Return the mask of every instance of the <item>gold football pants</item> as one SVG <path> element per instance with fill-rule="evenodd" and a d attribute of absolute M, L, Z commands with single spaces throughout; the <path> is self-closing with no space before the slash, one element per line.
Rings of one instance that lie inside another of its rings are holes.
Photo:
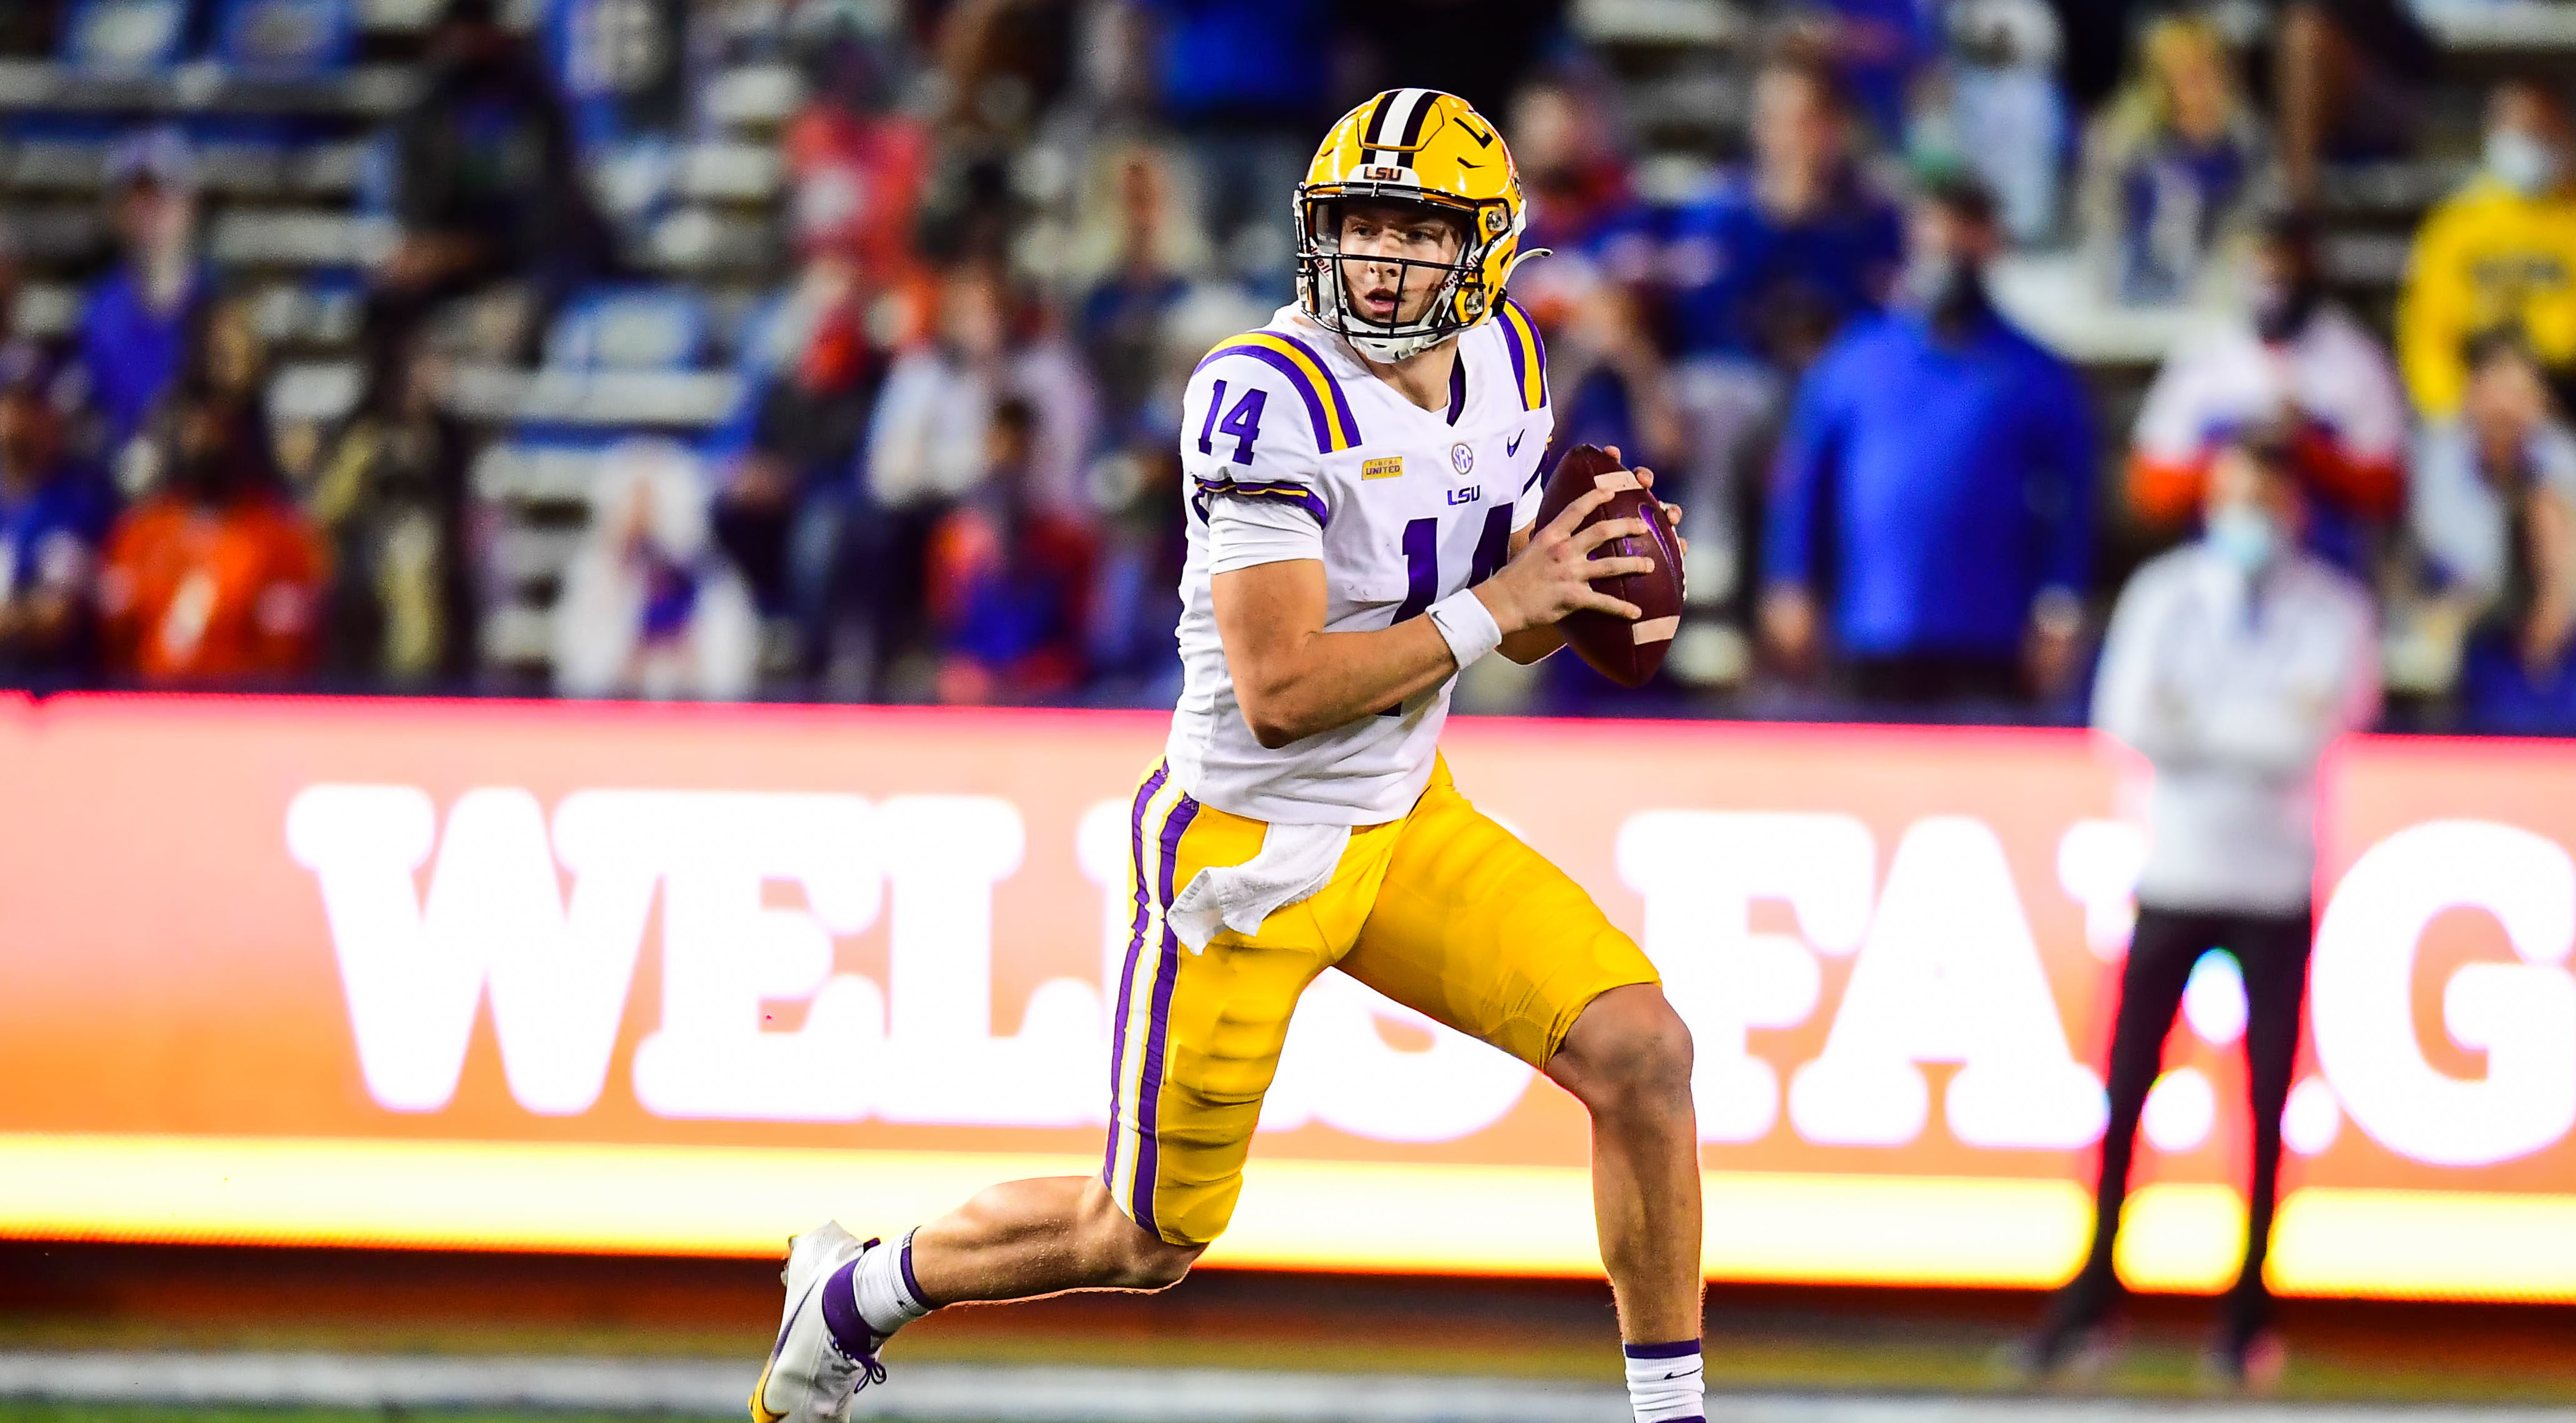
<path fill-rule="evenodd" d="M 1475 808 L 1454 787 L 1444 761 L 1404 818 L 1355 830 L 1330 882 L 1315 895 L 1272 913 L 1253 936 L 1222 928 L 1201 954 L 1188 952 L 1164 921 L 1175 896 L 1203 868 L 1245 863 L 1261 850 L 1267 825 L 1196 802 L 1159 765 L 1137 790 L 1131 814 L 1133 929 L 1113 1019 L 1113 1114 L 1103 1177 L 1119 1208 L 1145 1229 L 1174 1244 L 1206 1245 L 1225 1230 L 1240 1193 L 1247 1151 L 1297 1002 L 1309 981 L 1335 967 L 1393 1000 L 1543 1069 L 1585 1007 L 1606 989 L 1659 981 L 1649 960 L 1563 872 Z"/>

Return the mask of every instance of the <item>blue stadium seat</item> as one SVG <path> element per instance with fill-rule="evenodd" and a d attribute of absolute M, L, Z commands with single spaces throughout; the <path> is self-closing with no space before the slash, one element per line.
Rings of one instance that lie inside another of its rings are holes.
<path fill-rule="evenodd" d="M 358 23 L 354 0 L 222 0 L 215 35 L 215 58 L 239 72 L 263 77 L 304 78 L 327 76 L 347 67 L 355 51 Z"/>
<path fill-rule="evenodd" d="M 189 0 L 76 0 L 62 32 L 60 56 L 65 63 L 86 70 L 125 74 L 152 74 L 168 70 L 182 59 L 188 36 L 191 7 Z"/>
<path fill-rule="evenodd" d="M 686 288 L 650 286 L 593 289 L 578 296 L 558 317 L 545 342 L 545 365 L 559 369 L 654 371 L 688 370 L 700 365 L 708 347 L 710 319 L 703 296 Z"/>

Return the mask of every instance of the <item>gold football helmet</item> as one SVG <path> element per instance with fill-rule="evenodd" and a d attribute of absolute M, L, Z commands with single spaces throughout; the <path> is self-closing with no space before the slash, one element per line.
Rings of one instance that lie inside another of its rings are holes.
<path fill-rule="evenodd" d="M 1383 92 L 1347 113 L 1327 134 L 1296 193 L 1298 295 L 1303 311 L 1375 360 L 1391 363 L 1436 345 L 1492 316 L 1514 266 L 1544 250 L 1520 251 L 1527 218 L 1522 190 L 1511 156 L 1495 127 L 1462 98 L 1432 89 L 1406 88 Z M 1355 199 L 1430 207 L 1458 219 L 1465 233 L 1457 259 L 1447 266 L 1412 259 L 1368 258 L 1371 263 L 1432 269 L 1439 283 L 1432 302 L 1414 322 L 1402 321 L 1400 311 L 1380 322 L 1352 310 L 1340 268 L 1338 204 Z"/>

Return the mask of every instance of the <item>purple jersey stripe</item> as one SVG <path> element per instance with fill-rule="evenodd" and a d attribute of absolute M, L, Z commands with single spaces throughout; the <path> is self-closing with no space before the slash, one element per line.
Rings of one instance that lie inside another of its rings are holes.
<path fill-rule="evenodd" d="M 1517 327 L 1508 314 L 1516 309 L 1507 300 L 1504 304 L 1507 312 L 1503 322 L 1506 349 L 1512 366 L 1515 398 L 1523 398 L 1528 378 L 1528 359 Z"/>
<path fill-rule="evenodd" d="M 1144 1061 L 1137 1106 L 1137 1125 L 1140 1141 L 1131 1205 L 1133 1218 L 1146 1232 L 1158 1234 L 1153 1201 L 1158 1169 L 1158 1101 L 1165 1065 L 1165 1045 L 1170 1005 L 1179 968 L 1179 943 L 1167 921 L 1161 939 L 1160 956 L 1144 1047 Z M 1198 812 L 1199 803 L 1184 794 L 1168 819 L 1161 840 L 1162 863 L 1158 902 L 1167 912 L 1174 896 L 1178 844 Z"/>
<path fill-rule="evenodd" d="M 1361 437 L 1347 401 L 1324 361 L 1303 343 L 1274 331 L 1262 333 L 1299 349 L 1314 366 L 1313 376 L 1289 355 L 1266 345 L 1235 341 L 1220 345 L 1201 361 L 1200 368 L 1223 357 L 1237 355 L 1258 359 L 1284 375 L 1300 396 L 1307 409 L 1318 450 L 1331 453 L 1361 443 Z M 1337 417 L 1344 438 L 1336 440 L 1333 425 Z M 1326 413 L 1329 399 L 1331 414 Z"/>
<path fill-rule="evenodd" d="M 1507 341 L 1515 376 L 1515 394 L 1524 401 L 1525 408 L 1534 409 L 1545 403 L 1546 358 L 1543 340 L 1535 323 L 1517 303 L 1505 298 Z M 1539 401 L 1532 403 L 1527 396 L 1530 363 L 1534 360 L 1540 385 Z"/>
<path fill-rule="evenodd" d="M 1331 401 L 1333 409 L 1346 436 L 1345 446 L 1354 446 L 1363 442 L 1353 411 L 1339 382 L 1322 356 L 1310 345 L 1301 339 L 1277 332 L 1271 334 L 1302 352 L 1318 371 L 1322 373 L 1326 396 Z"/>
<path fill-rule="evenodd" d="M 1227 479 L 1211 481 L 1196 480 L 1201 516 L 1205 516 L 1204 500 L 1211 494 L 1227 494 L 1284 499 L 1296 504 L 1318 520 L 1319 525 L 1328 525 L 1331 516 L 1329 507 L 1320 495 L 1310 488 L 1289 481 L 1243 482 Z"/>
<path fill-rule="evenodd" d="M 1667 1359 L 1691 1356 L 1700 1353 L 1702 1340 L 1696 1338 L 1689 1340 L 1663 1343 L 1629 1344 L 1623 1346 L 1626 1357 L 1633 1359 Z"/>
<path fill-rule="evenodd" d="M 1536 354 L 1539 374 L 1543 385 L 1547 374 L 1547 358 L 1543 338 L 1537 325 L 1524 308 L 1506 298 L 1506 302 L 1521 316 L 1521 320 L 1528 329 L 1531 348 Z"/>
<path fill-rule="evenodd" d="M 1112 1186 L 1121 1135 L 1121 1081 L 1130 994 L 1148 920 L 1147 885 L 1143 864 L 1144 822 L 1149 805 L 1168 779 L 1168 762 L 1159 764 L 1138 792 L 1131 811 L 1131 859 L 1135 907 L 1131 929 L 1131 939 L 1124 964 L 1115 1013 L 1109 1072 L 1112 1112 L 1103 1171 L 1104 1184 Z"/>

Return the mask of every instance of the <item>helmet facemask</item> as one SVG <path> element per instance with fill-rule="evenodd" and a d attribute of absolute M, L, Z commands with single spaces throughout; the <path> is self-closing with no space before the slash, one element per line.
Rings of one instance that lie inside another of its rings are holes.
<path fill-rule="evenodd" d="M 1494 244 L 1517 237 L 1512 223 L 1461 204 L 1427 201 L 1414 192 L 1367 193 L 1345 190 L 1319 194 L 1311 184 L 1299 186 L 1296 204 L 1298 228 L 1297 280 L 1300 305 L 1312 319 L 1341 335 L 1370 360 L 1391 365 L 1458 335 L 1484 316 L 1493 299 L 1481 277 Z M 1450 262 L 1341 252 L 1341 208 L 1351 201 L 1433 212 L 1457 226 L 1460 247 Z M 1381 321 L 1353 308 L 1344 264 L 1394 269 L 1399 299 L 1395 310 Z M 1426 284 L 1431 294 L 1415 320 L 1403 320 L 1404 296 L 1422 290 Z"/>

